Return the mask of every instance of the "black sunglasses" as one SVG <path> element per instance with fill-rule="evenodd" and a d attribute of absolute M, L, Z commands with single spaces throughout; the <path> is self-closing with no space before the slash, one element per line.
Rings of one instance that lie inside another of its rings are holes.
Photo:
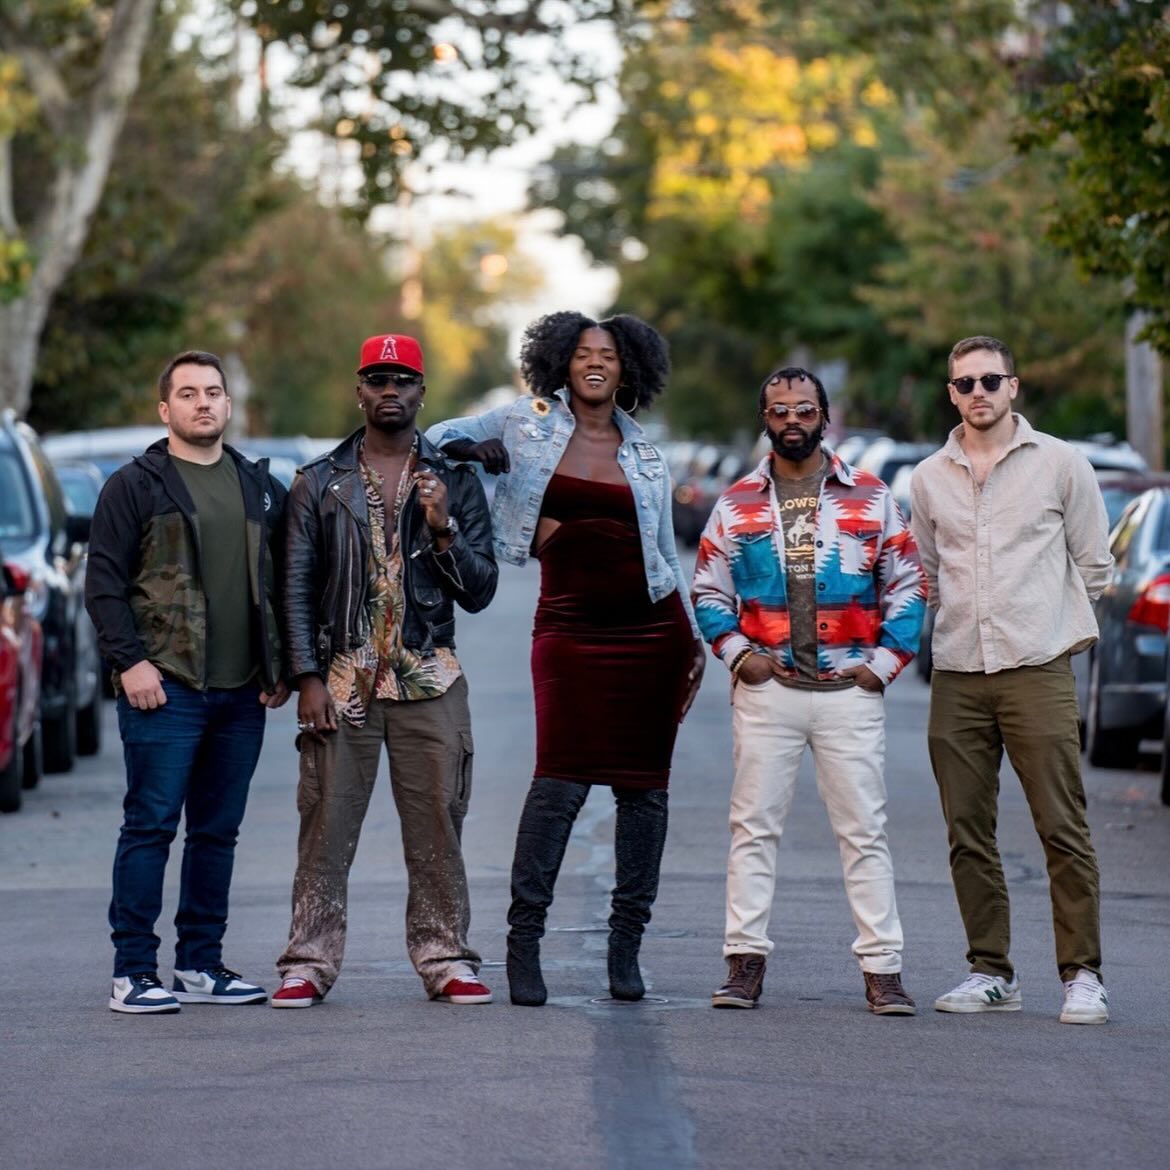
<path fill-rule="evenodd" d="M 361 375 L 361 381 L 372 388 L 378 389 L 383 388 L 392 383 L 399 388 L 405 388 L 418 383 L 421 379 L 421 375 L 403 372 L 392 372 L 388 373 L 376 373 Z"/>
<path fill-rule="evenodd" d="M 792 407 L 779 403 L 771 405 L 765 409 L 764 414 L 782 422 L 787 419 L 790 413 L 794 415 L 797 421 L 806 423 L 812 421 L 820 412 L 820 407 L 811 403 L 805 402 Z"/>
<path fill-rule="evenodd" d="M 978 381 L 986 392 L 993 393 L 998 390 L 1002 381 L 1011 377 L 1013 375 L 988 373 L 983 375 L 978 378 L 966 376 L 948 380 L 950 384 L 962 395 L 970 394 Z"/>

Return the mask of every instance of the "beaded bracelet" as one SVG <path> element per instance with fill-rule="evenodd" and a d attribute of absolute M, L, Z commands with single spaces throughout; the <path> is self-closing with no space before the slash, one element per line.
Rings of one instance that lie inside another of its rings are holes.
<path fill-rule="evenodd" d="M 754 653 L 753 649 L 749 647 L 742 650 L 734 657 L 729 665 L 729 670 L 732 676 L 737 676 L 740 669 L 748 657 Z"/>

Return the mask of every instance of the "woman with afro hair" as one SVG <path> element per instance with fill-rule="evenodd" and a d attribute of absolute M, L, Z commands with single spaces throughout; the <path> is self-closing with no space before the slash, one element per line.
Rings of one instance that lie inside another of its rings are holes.
<path fill-rule="evenodd" d="M 541 592 L 535 620 L 531 658 L 537 721 L 535 772 L 521 815 L 511 877 L 507 970 L 512 1003 L 539 1006 L 548 998 L 540 966 L 540 941 L 572 825 L 593 784 L 612 787 L 616 803 L 615 853 L 616 879 L 609 922 L 608 977 L 613 998 L 637 1001 L 645 992 L 638 961 L 641 938 L 655 899 L 667 826 L 667 783 L 677 727 L 699 687 L 705 657 L 673 539 L 670 479 L 662 456 L 632 417 L 663 391 L 670 366 L 665 340 L 651 327 L 632 315 L 618 315 L 599 322 L 572 311 L 543 316 L 524 332 L 520 369 L 532 395 L 476 417 L 453 420 L 431 428 L 427 436 L 453 458 L 477 461 L 499 477 L 491 510 L 497 556 L 520 566 L 531 553 L 541 562 Z"/>

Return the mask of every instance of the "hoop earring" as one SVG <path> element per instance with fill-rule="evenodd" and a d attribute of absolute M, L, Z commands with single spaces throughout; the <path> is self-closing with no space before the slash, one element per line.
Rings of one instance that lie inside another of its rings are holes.
<path fill-rule="evenodd" d="M 613 400 L 615 406 L 626 414 L 633 415 L 637 410 L 639 405 L 637 392 L 623 384 L 618 387 Z M 630 405 L 625 405 L 618 399 L 624 390 L 627 394 L 627 400 Z"/>

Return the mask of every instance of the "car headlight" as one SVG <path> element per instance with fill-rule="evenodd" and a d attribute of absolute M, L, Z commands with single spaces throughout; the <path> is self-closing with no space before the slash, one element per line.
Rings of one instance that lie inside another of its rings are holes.
<path fill-rule="evenodd" d="M 50 604 L 50 590 L 46 581 L 42 578 L 33 576 L 30 580 L 25 596 L 32 616 L 38 621 L 42 621 L 46 615 Z"/>

